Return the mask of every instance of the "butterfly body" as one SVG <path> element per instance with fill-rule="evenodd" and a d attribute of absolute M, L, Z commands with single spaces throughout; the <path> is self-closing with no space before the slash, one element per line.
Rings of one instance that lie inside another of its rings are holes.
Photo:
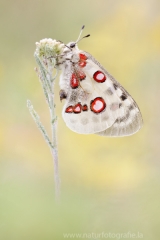
<path fill-rule="evenodd" d="M 133 99 L 123 87 L 102 67 L 100 63 L 93 58 L 89 53 L 79 50 L 76 43 L 73 42 L 66 45 L 61 56 L 57 57 L 56 67 L 62 70 L 60 78 L 60 98 L 61 100 L 65 99 L 65 102 L 62 113 L 63 118 L 66 124 L 71 130 L 81 134 L 93 134 L 95 133 L 100 135 L 117 137 L 131 135 L 138 131 L 142 125 L 142 117 L 139 109 L 136 103 Z"/>

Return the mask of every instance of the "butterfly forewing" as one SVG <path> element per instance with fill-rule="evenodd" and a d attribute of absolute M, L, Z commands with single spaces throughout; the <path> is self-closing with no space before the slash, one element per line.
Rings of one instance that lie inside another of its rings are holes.
<path fill-rule="evenodd" d="M 101 64 L 94 59 L 93 56 L 86 52 L 85 51 L 86 56 L 92 61 L 100 67 L 103 71 L 109 78 L 111 82 L 110 83 L 113 87 L 115 90 L 114 93 L 119 98 L 120 104 L 120 105 L 117 118 L 113 125 L 105 130 L 96 134 L 107 136 L 125 136 L 130 135 L 136 132 L 142 127 L 143 123 L 142 116 L 140 111 L 139 108 L 134 100 L 126 90 L 101 66 Z"/>
<path fill-rule="evenodd" d="M 137 105 L 133 99 L 123 87 L 100 65 L 89 53 L 77 50 L 74 56 L 78 59 L 78 62 L 66 61 L 65 66 L 60 79 L 60 86 L 66 93 L 67 97 L 62 114 L 67 126 L 73 131 L 84 134 L 96 133 L 100 135 L 109 136 L 123 136 L 130 135 L 139 130 L 142 125 L 142 119 L 141 114 Z"/>

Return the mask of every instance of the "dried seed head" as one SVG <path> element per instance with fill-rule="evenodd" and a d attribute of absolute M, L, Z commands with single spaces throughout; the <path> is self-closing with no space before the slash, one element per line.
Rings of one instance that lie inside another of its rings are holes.
<path fill-rule="evenodd" d="M 65 47 L 63 43 L 59 42 L 60 41 L 53 40 L 50 38 L 46 38 L 41 40 L 39 41 L 41 42 L 36 42 L 36 49 L 35 53 L 40 57 L 50 58 L 53 57 L 53 58 L 57 56 L 55 55 L 60 55 L 63 51 L 64 47 Z"/>

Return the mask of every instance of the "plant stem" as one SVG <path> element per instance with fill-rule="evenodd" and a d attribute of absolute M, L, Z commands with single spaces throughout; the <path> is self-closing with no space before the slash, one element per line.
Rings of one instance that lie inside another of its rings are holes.
<path fill-rule="evenodd" d="M 60 191 L 60 181 L 59 174 L 58 157 L 57 140 L 57 136 L 56 132 L 57 126 L 57 118 L 55 114 L 55 110 L 54 97 L 54 80 L 52 83 L 52 94 L 50 96 L 50 107 L 51 123 L 52 139 L 53 147 L 51 152 L 52 154 L 54 165 L 54 175 L 55 187 L 55 191 L 56 199 L 60 198 L 59 197 Z"/>
<path fill-rule="evenodd" d="M 27 104 L 27 105 L 32 116 L 37 126 L 41 132 L 45 140 L 50 148 L 52 157 L 53 158 L 54 168 L 54 172 L 55 192 L 55 196 L 57 201 L 59 199 L 60 191 L 60 179 L 59 174 L 58 159 L 57 138 L 56 132 L 57 124 L 57 117 L 55 113 L 54 94 L 54 82 L 57 75 L 57 71 L 54 77 L 52 76 L 53 72 L 54 64 L 49 61 L 51 60 L 46 60 L 45 65 L 41 60 L 37 54 L 35 52 L 35 58 L 39 67 L 38 71 L 36 68 L 36 70 L 38 73 L 39 78 L 41 82 L 44 93 L 50 112 L 51 119 L 51 123 L 52 141 L 50 139 L 45 129 L 40 120 L 40 118 L 36 111 L 34 109 L 30 101 L 28 99 Z"/>
<path fill-rule="evenodd" d="M 34 110 L 33 105 L 32 105 L 30 100 L 27 100 L 27 106 L 29 110 L 31 115 L 35 122 L 38 128 L 42 134 L 44 138 L 51 150 L 53 149 L 53 146 L 51 141 L 45 129 L 40 120 L 40 118 L 36 111 Z"/>

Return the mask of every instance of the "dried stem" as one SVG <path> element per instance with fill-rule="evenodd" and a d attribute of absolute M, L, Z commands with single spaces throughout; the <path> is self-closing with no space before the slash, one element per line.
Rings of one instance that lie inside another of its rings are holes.
<path fill-rule="evenodd" d="M 33 105 L 32 105 L 30 100 L 27 100 L 27 106 L 30 112 L 30 113 L 34 120 L 37 126 L 41 132 L 44 138 L 51 150 L 53 149 L 53 147 L 52 142 L 51 142 L 47 133 L 44 127 L 40 121 L 40 118 L 36 111 L 34 110 Z"/>
<path fill-rule="evenodd" d="M 57 200 L 59 198 L 60 190 L 60 180 L 59 175 L 58 160 L 57 139 L 56 131 L 57 127 L 57 117 L 55 113 L 54 92 L 54 85 L 55 79 L 57 75 L 57 71 L 54 77 L 52 76 L 54 67 L 55 65 L 55 58 L 49 58 L 44 55 L 41 58 L 39 54 L 37 54 L 37 49 L 34 55 L 39 68 L 36 68 L 44 93 L 46 99 L 47 105 L 48 103 L 51 119 L 51 123 L 52 139 L 51 141 L 45 129 L 40 120 L 40 118 L 36 111 L 34 110 L 33 106 L 30 101 L 29 99 L 27 102 L 27 106 L 29 109 L 31 115 L 40 131 L 41 131 L 42 135 L 50 148 L 53 159 L 54 165 L 54 170 L 55 190 L 55 195 Z M 39 42 L 38 44 L 37 42 L 37 46 L 40 46 Z M 44 40 L 41 40 L 43 43 L 44 45 Z M 49 45 L 51 43 L 52 43 L 50 39 Z M 48 53 L 47 50 L 46 53 Z"/>

